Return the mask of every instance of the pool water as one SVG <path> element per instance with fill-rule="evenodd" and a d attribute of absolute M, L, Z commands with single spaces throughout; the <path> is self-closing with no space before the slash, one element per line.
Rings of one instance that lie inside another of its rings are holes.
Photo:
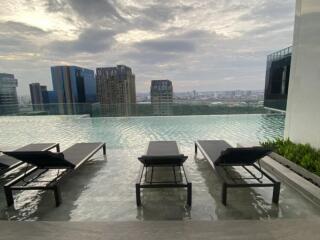
<path fill-rule="evenodd" d="M 223 206 L 220 199 L 221 183 L 211 166 L 201 155 L 194 156 L 194 141 L 200 139 L 224 139 L 234 145 L 238 143 L 252 143 L 283 136 L 284 115 L 254 115 L 247 115 L 176 116 L 164 117 L 146 117 L 92 118 L 84 116 L 45 116 L 23 117 L 0 117 L 0 143 L 1 150 L 13 149 L 32 142 L 56 142 L 60 143 L 62 150 L 78 142 L 105 142 L 107 146 L 107 156 L 106 160 L 100 152 L 90 161 L 73 173 L 61 185 L 63 204 L 55 209 L 53 196 L 51 192 L 28 191 L 15 193 L 15 207 L 6 208 L 3 192 L 0 196 L 0 218 L 14 220 L 99 221 L 184 220 L 216 220 L 239 219 L 298 218 L 320 216 L 320 211 L 318 206 L 310 202 L 297 192 L 286 185 L 282 184 L 279 207 L 271 203 L 272 189 L 237 189 L 228 193 L 228 207 Z M 143 207 L 138 209 L 135 202 L 135 183 L 140 165 L 136 158 L 145 152 L 147 145 L 150 140 L 176 140 L 182 152 L 189 157 L 185 164 L 189 174 L 189 178 L 193 184 L 193 205 L 191 209 L 186 207 L 186 191 L 182 189 L 148 189 L 144 191 L 142 199 Z M 0 179 L 2 185 L 8 180 L 21 173 L 21 168 L 12 173 L 7 174 Z"/>
<path fill-rule="evenodd" d="M 109 149 L 126 149 L 129 151 L 141 146 L 145 147 L 148 142 L 152 140 L 175 140 L 184 145 L 188 145 L 199 139 L 225 139 L 231 143 L 244 142 L 257 142 L 282 136 L 284 127 L 284 115 L 244 115 L 237 115 L 178 116 L 160 117 L 133 117 L 93 118 L 82 116 L 46 116 L 24 117 L 0 117 L 0 146 L 8 148 L 12 148 L 33 142 L 57 142 L 66 147 L 78 142 L 102 141 L 107 143 Z"/>

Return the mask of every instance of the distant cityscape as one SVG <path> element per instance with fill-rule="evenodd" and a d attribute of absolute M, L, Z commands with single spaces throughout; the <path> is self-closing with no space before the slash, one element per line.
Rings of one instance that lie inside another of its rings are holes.
<path fill-rule="evenodd" d="M 224 101 L 222 102 L 229 101 L 262 101 L 264 98 L 264 90 L 243 90 L 221 91 L 200 91 L 192 90 L 194 91 L 178 92 L 173 92 L 173 101 L 178 103 L 182 101 L 184 102 L 188 101 L 193 102 L 211 102 Z M 137 102 L 151 102 L 151 97 L 150 93 L 137 93 Z"/>
<path fill-rule="evenodd" d="M 150 92 L 142 93 L 136 93 L 135 86 L 135 77 L 131 68 L 124 65 L 119 65 L 115 67 L 96 68 L 96 76 L 92 70 L 75 66 L 55 66 L 51 67 L 51 73 L 53 90 L 48 90 L 47 86 L 42 85 L 36 82 L 29 85 L 30 89 L 30 95 L 18 97 L 15 90 L 18 84 L 18 80 L 11 74 L 0 73 L 0 79 L 2 92 L 6 91 L 7 98 L 1 97 L 1 104 L 30 104 L 37 105 L 53 103 L 63 103 L 67 104 L 80 103 L 90 103 L 99 102 L 102 104 L 113 104 L 124 103 L 133 104 L 137 102 L 151 102 L 152 98 L 152 92 L 157 93 L 151 89 L 160 88 L 162 83 L 162 97 L 154 98 L 153 102 L 158 101 L 166 102 L 193 101 L 257 100 L 263 100 L 264 90 L 244 90 L 222 91 L 194 91 L 185 92 L 173 91 L 173 82 L 169 80 L 150 80 Z M 167 83 L 171 86 L 169 88 L 165 87 Z M 169 97 L 163 98 L 169 92 Z"/>
<path fill-rule="evenodd" d="M 130 115 L 136 110 L 133 106 L 138 103 L 143 104 L 150 103 L 152 106 L 152 110 L 155 115 L 170 115 L 172 111 L 171 105 L 174 103 L 202 103 L 218 105 L 221 104 L 235 106 L 241 106 L 243 102 L 251 103 L 254 102 L 256 106 L 263 105 L 268 108 L 273 109 L 285 110 L 288 90 L 291 56 L 291 47 L 269 54 L 267 60 L 265 90 L 244 90 L 222 91 L 196 91 L 182 92 L 174 88 L 174 80 L 162 79 L 164 80 L 150 80 L 150 92 L 142 93 L 136 93 L 136 86 L 135 75 L 130 67 L 123 65 L 118 65 L 114 67 L 106 67 L 96 68 L 96 71 L 76 66 L 52 66 L 50 69 L 53 89 L 49 91 L 48 87 L 38 82 L 29 84 L 30 92 L 30 96 L 18 96 L 17 91 L 18 81 L 13 74 L 7 73 L 0 73 L 0 100 L 1 114 L 16 114 L 19 110 L 19 106 L 23 106 L 32 105 L 32 112 L 48 112 L 51 104 L 56 104 L 56 114 L 64 114 L 85 113 L 91 111 L 91 104 L 100 104 L 100 112 L 105 113 L 116 112 L 120 115 Z"/>

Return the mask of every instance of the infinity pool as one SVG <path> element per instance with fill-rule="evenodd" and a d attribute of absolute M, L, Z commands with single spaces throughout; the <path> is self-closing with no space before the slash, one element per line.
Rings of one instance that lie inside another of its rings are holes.
<path fill-rule="evenodd" d="M 314 205 L 298 193 L 286 185 L 282 184 L 279 207 L 271 203 L 271 189 L 261 189 L 257 190 L 249 189 L 234 190 L 229 194 L 228 206 L 224 207 L 220 201 L 221 184 L 208 162 L 200 156 L 194 156 L 194 141 L 198 139 L 225 139 L 234 145 L 238 143 L 252 143 L 283 136 L 284 115 L 212 115 L 205 116 L 138 117 L 118 118 L 92 118 L 84 116 L 46 116 L 24 117 L 0 117 L 0 143 L 1 150 L 12 149 L 33 142 L 60 142 L 62 150 L 77 142 L 90 142 L 101 141 L 107 143 L 107 159 L 104 159 L 100 153 L 78 170 L 67 178 L 61 185 L 63 204 L 55 209 L 53 197 L 50 192 L 45 193 L 37 191 L 18 192 L 15 196 L 15 207 L 6 208 L 3 192 L 0 193 L 0 218 L 14 220 L 51 220 L 86 221 L 164 220 L 214 220 L 239 219 L 298 218 L 320 216 L 319 206 Z M 191 209 L 185 208 L 185 191 L 177 189 L 151 189 L 144 192 L 143 197 L 143 208 L 137 208 L 135 202 L 135 190 L 134 186 L 140 164 L 137 160 L 138 156 L 144 153 L 147 145 L 150 140 L 176 140 L 182 152 L 189 157 L 185 165 L 189 172 L 189 177 L 193 184 L 193 205 Z M 13 173 L 5 175 L 0 179 L 1 185 L 21 172 L 21 169 Z"/>

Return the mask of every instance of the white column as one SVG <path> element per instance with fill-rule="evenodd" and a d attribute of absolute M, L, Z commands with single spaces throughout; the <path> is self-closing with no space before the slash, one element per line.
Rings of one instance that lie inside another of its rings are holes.
<path fill-rule="evenodd" d="M 285 127 L 285 137 L 290 139 L 295 142 L 302 143 L 308 143 L 315 147 L 320 148 L 320 0 L 297 0 L 294 33 L 293 53 L 292 57 L 288 96 L 287 111 Z"/>

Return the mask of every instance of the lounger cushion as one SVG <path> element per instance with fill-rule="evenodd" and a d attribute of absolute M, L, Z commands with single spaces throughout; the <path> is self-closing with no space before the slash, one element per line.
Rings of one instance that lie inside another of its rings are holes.
<path fill-rule="evenodd" d="M 7 155 L 15 158 L 27 163 L 29 163 L 36 166 L 40 168 L 73 168 L 76 166 L 75 165 L 65 160 L 63 153 L 55 153 L 48 151 L 13 151 L 11 152 L 5 152 L 3 153 Z"/>
<path fill-rule="evenodd" d="M 214 163 L 216 165 L 234 165 L 232 166 L 241 165 L 251 165 L 255 163 L 258 160 L 265 156 L 271 152 L 271 150 L 263 147 L 242 147 L 238 148 L 228 148 L 222 152 L 220 156 Z"/>
<path fill-rule="evenodd" d="M 144 155 L 138 158 L 140 162 L 144 164 L 145 165 L 182 165 L 183 163 L 187 158 L 187 156 L 182 155 L 184 154 L 180 154 L 178 155 L 169 155 L 165 156 L 163 155 L 159 156 L 159 155 L 154 156 L 148 155 Z"/>
<path fill-rule="evenodd" d="M 13 157 L 4 154 L 0 156 L 0 171 L 3 170 L 8 170 L 21 164 L 23 163 L 17 159 L 16 159 Z M 34 144 L 29 144 L 13 151 L 44 151 L 49 149 L 56 145 L 55 143 L 32 143 Z"/>

